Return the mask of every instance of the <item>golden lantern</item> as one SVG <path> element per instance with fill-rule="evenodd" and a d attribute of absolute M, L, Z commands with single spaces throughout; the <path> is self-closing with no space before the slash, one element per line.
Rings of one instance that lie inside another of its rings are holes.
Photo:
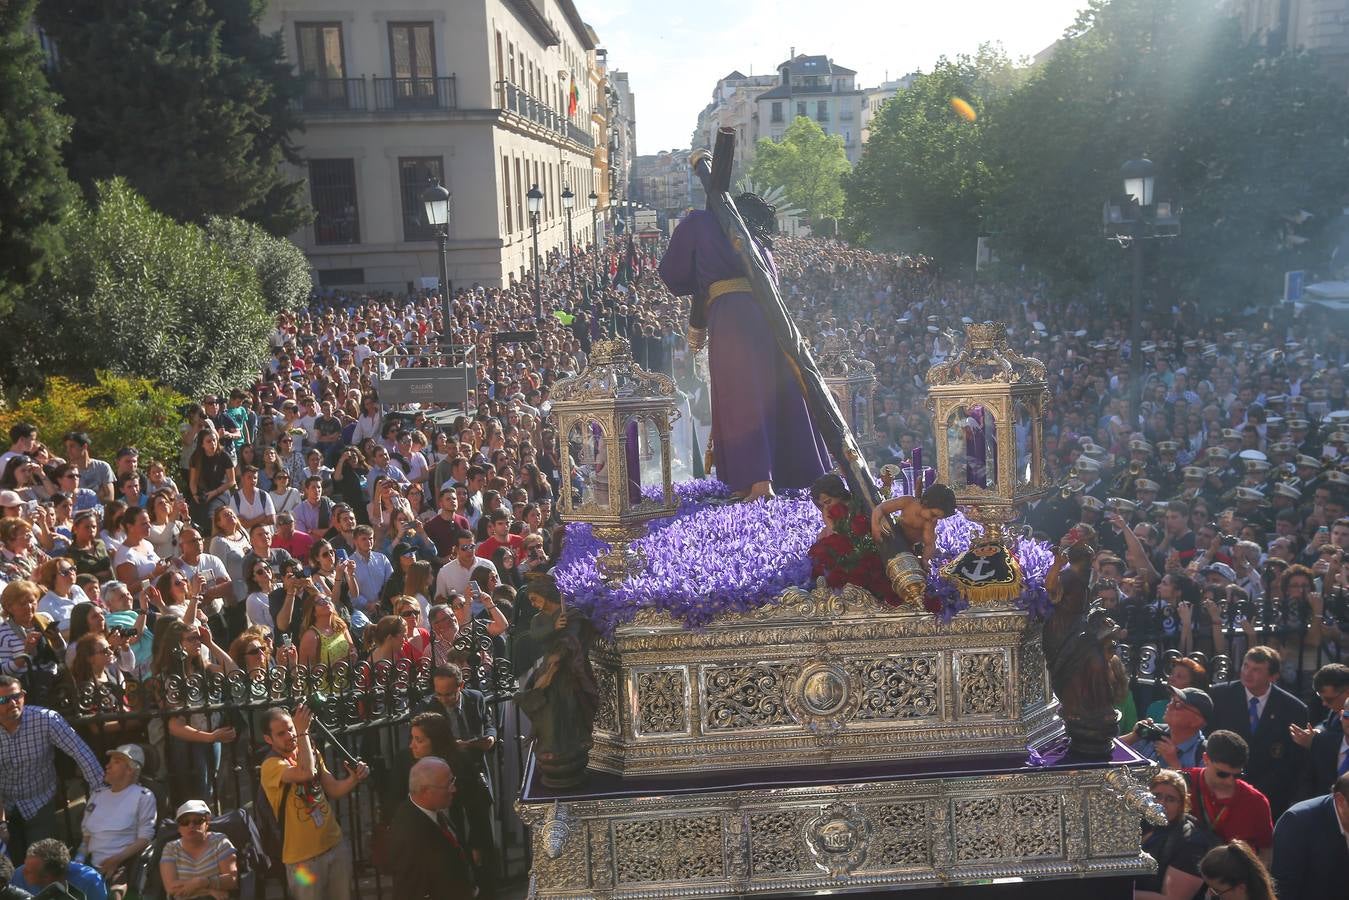
<path fill-rule="evenodd" d="M 648 520 L 673 514 L 677 507 L 671 472 L 671 426 L 678 416 L 673 379 L 665 375 L 649 372 L 635 364 L 629 342 L 623 338 L 595 342 L 586 368 L 574 377 L 559 381 L 550 392 L 551 416 L 556 421 L 561 448 L 561 487 L 558 502 L 560 516 L 566 521 L 590 522 L 596 537 L 613 548 L 599 559 L 600 571 L 609 582 L 619 581 L 641 570 L 643 560 L 628 545 L 644 533 Z M 643 490 L 659 483 L 659 491 Z"/>
<path fill-rule="evenodd" d="M 928 405 L 936 438 L 938 479 L 953 489 L 957 502 L 970 518 L 984 525 L 989 536 L 1005 536 L 1005 525 L 1016 518 L 1019 505 L 1044 495 L 1043 416 L 1049 395 L 1044 364 L 1009 349 L 1005 324 L 989 322 L 967 325 L 965 345 L 952 358 L 928 369 Z"/>
<path fill-rule="evenodd" d="M 874 405 L 877 382 L 874 363 L 857 355 L 841 334 L 834 334 L 825 338 L 817 358 L 818 367 L 828 388 L 834 396 L 858 444 L 864 452 L 873 448 L 880 442 L 876 426 Z"/>

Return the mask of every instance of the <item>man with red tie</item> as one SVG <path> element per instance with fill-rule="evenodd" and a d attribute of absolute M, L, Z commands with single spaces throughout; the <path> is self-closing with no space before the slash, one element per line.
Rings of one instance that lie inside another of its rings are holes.
<path fill-rule="evenodd" d="M 455 777 L 449 764 L 439 757 L 429 756 L 414 764 L 409 774 L 409 795 L 399 806 L 390 825 L 389 840 L 392 866 L 394 871 L 394 896 L 411 900 L 472 900 L 477 893 L 467 855 L 447 816 L 455 793 Z"/>

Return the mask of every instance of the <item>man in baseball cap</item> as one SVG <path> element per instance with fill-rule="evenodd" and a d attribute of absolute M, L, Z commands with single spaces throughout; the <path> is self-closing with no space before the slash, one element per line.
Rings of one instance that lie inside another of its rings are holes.
<path fill-rule="evenodd" d="M 1213 700 L 1204 690 L 1193 687 L 1179 688 L 1169 687 L 1172 697 L 1166 708 L 1161 726 L 1150 719 L 1141 720 L 1133 731 L 1121 738 L 1122 742 L 1131 745 L 1137 753 L 1171 769 L 1192 768 L 1201 765 L 1205 746 L 1204 729 L 1213 715 Z"/>
<path fill-rule="evenodd" d="M 156 801 L 154 794 L 138 782 L 146 761 L 145 751 L 139 745 L 127 743 L 110 750 L 105 768 L 105 784 L 93 792 L 86 806 L 81 826 L 82 838 L 79 855 L 100 871 L 109 887 L 126 884 L 131 881 L 131 866 L 138 861 L 142 851 L 149 845 L 155 833 Z"/>

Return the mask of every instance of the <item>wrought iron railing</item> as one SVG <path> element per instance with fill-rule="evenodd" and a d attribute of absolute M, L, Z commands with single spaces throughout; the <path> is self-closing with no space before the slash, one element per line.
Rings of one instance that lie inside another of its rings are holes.
<path fill-rule="evenodd" d="M 508 81 L 498 81 L 497 85 L 499 102 L 502 109 L 509 111 L 563 137 L 573 141 L 588 149 L 594 149 L 594 140 L 590 132 L 571 123 L 565 115 L 554 109 L 545 102 Z"/>
<path fill-rule="evenodd" d="M 425 659 L 418 665 L 340 661 L 331 666 L 293 666 L 220 673 L 151 675 L 142 682 L 129 678 L 121 685 L 66 682 L 45 700 L 68 720 L 101 761 L 114 746 L 130 742 L 146 748 L 148 760 L 140 781 L 156 794 L 161 819 L 172 815 L 172 804 L 183 800 L 184 780 L 210 784 L 206 800 L 215 810 L 251 809 L 257 798 L 257 769 L 268 748 L 262 738 L 262 712 L 274 706 L 289 710 L 307 701 L 324 727 L 311 732 L 330 769 L 342 773 L 333 740 L 370 765 L 372 775 L 366 785 L 335 803 L 345 838 L 353 847 L 355 895 L 379 898 L 392 887 L 375 867 L 373 839 L 376 823 L 387 821 L 392 810 L 393 758 L 408 745 L 408 720 L 433 693 L 431 662 Z M 486 759 L 496 798 L 492 816 L 501 880 L 521 878 L 529 866 L 529 839 L 511 806 L 518 790 L 526 752 L 521 716 L 510 701 L 517 684 L 508 658 L 492 658 L 493 641 L 483 622 L 474 618 L 449 649 L 448 657 L 462 661 L 468 687 L 482 690 L 497 724 L 497 747 Z M 233 728 L 234 740 L 190 745 L 170 735 L 169 720 L 183 718 L 204 729 Z M 67 836 L 78 842 L 81 797 L 68 792 L 78 778 L 61 777 L 58 798 L 65 810 Z M 190 751 L 193 746 L 219 747 L 219 764 L 205 763 L 206 771 L 183 771 L 202 764 L 202 757 Z M 58 755 L 63 775 L 75 775 L 65 757 Z"/>
<path fill-rule="evenodd" d="M 363 78 L 312 78 L 305 81 L 303 92 L 295 104 L 301 112 L 312 115 L 337 114 L 367 111 L 366 86 Z"/>
<path fill-rule="evenodd" d="M 452 75 L 440 77 L 373 77 L 375 108 L 376 112 L 391 112 L 448 110 L 457 108 L 456 76 Z"/>

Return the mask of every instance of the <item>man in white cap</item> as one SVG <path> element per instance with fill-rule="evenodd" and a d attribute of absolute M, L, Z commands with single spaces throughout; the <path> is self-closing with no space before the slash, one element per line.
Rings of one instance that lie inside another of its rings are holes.
<path fill-rule="evenodd" d="M 156 820 L 156 798 L 148 788 L 137 783 L 146 761 L 144 751 L 137 744 L 123 744 L 108 752 L 108 761 L 105 767 L 105 784 L 94 791 L 87 802 L 81 826 L 82 836 L 79 855 L 99 870 L 110 888 L 128 884 L 131 866 L 154 837 Z"/>

